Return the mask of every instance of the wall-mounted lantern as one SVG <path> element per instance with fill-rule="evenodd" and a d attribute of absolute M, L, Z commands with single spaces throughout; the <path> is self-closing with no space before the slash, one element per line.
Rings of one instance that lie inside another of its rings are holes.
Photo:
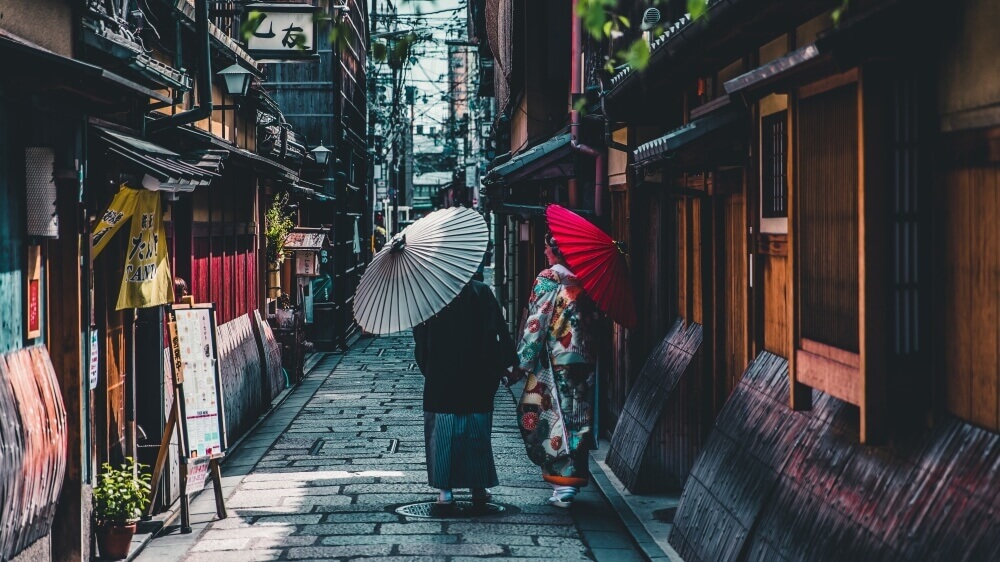
<path fill-rule="evenodd" d="M 224 77 L 226 93 L 231 96 L 237 96 L 242 97 L 246 95 L 252 79 L 252 73 L 237 64 L 234 64 L 218 72 L 217 75 Z"/>
<path fill-rule="evenodd" d="M 332 151 L 323 145 L 321 140 L 321 143 L 315 148 L 310 151 L 310 152 L 316 160 L 317 164 L 326 166 L 329 162 L 330 156 Z"/>

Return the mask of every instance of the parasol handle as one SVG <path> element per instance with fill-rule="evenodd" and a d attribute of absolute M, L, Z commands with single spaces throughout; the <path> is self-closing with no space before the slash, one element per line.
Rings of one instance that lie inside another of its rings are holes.
<path fill-rule="evenodd" d="M 628 255 L 628 248 L 626 243 L 616 240 L 612 242 L 621 254 L 627 257 Z"/>
<path fill-rule="evenodd" d="M 390 250 L 391 253 L 396 253 L 401 251 L 405 248 L 406 242 L 404 233 L 400 233 L 393 237 L 391 241 L 391 245 Z"/>

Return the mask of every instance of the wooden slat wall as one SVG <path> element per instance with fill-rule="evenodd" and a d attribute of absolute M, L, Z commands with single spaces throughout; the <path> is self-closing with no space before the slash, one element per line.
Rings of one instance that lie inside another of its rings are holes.
<path fill-rule="evenodd" d="M 751 364 L 736 391 L 720 415 L 681 497 L 670 541 L 686 562 L 729 560 L 792 561 L 807 560 L 996 560 L 1000 554 L 1000 534 L 996 533 L 996 506 L 1000 500 L 1000 435 L 945 416 L 931 429 L 881 448 L 858 444 L 858 409 L 816 391 L 811 411 L 795 411 L 788 409 L 788 362 L 765 351 Z"/>
<path fill-rule="evenodd" d="M 717 272 L 723 276 L 720 280 L 723 286 L 722 318 L 723 326 L 718 327 L 724 338 L 719 347 L 722 354 L 720 365 L 725 371 L 716 375 L 724 378 L 725 397 L 729 396 L 735 388 L 749 360 L 748 353 L 748 253 L 745 196 L 741 193 L 726 196 L 722 202 L 723 214 L 723 252 L 724 272 Z"/>
<path fill-rule="evenodd" d="M 705 309 L 702 244 L 703 240 L 702 200 L 698 198 L 688 198 L 688 236 L 689 288 L 690 300 L 688 304 L 690 312 L 689 321 L 705 325 L 704 313 Z"/>
<path fill-rule="evenodd" d="M 255 332 L 258 342 L 265 379 L 264 385 L 268 392 L 265 398 L 269 403 L 286 387 L 286 378 L 282 369 L 281 354 L 281 347 L 270 326 L 263 318 L 257 310 L 253 314 Z"/>
<path fill-rule="evenodd" d="M 853 352 L 859 351 L 858 232 L 858 126 L 857 85 L 851 84 L 799 100 L 798 117 L 798 163 L 795 199 L 796 249 L 800 336 Z"/>
<path fill-rule="evenodd" d="M 1000 431 L 1000 297 L 1000 212 L 1000 167 L 977 167 L 950 171 L 946 178 L 946 209 L 944 215 L 945 258 L 947 262 L 940 270 L 943 277 L 943 317 L 945 402 L 948 411 L 967 421 Z"/>
<path fill-rule="evenodd" d="M 270 399 L 265 399 L 263 393 L 262 362 L 252 324 L 253 316 L 245 315 L 218 326 L 217 340 L 224 399 L 225 416 L 228 440 L 230 444 L 244 434 L 254 422 L 270 405 Z"/>
<path fill-rule="evenodd" d="M 67 459 L 67 418 L 55 371 L 45 347 L 32 347 L 11 352 L 0 357 L 0 468 L 0 559 L 8 560 L 49 534 L 65 476 Z"/>
<path fill-rule="evenodd" d="M 191 278 L 188 284 L 196 302 L 213 302 L 216 306 L 220 324 L 240 316 L 250 313 L 257 308 L 259 271 L 258 266 L 257 236 L 246 232 L 252 227 L 247 223 L 205 223 L 199 222 L 194 224 L 191 263 Z"/>
<path fill-rule="evenodd" d="M 612 353 L 610 369 L 604 369 L 602 373 L 600 402 L 599 407 L 602 414 L 600 433 L 612 431 L 627 397 L 627 392 L 630 385 L 630 368 L 629 331 L 612 322 Z M 612 237 L 616 240 L 624 242 L 630 249 L 630 265 L 636 261 L 636 248 L 631 243 L 629 232 L 630 228 L 629 211 L 629 191 L 623 189 L 611 191 Z M 634 290 L 635 295 L 643 295 L 642 291 Z"/>
<path fill-rule="evenodd" d="M 690 294 L 690 286 L 688 282 L 690 265 L 688 258 L 689 233 L 690 229 L 689 225 L 690 217 L 687 208 L 686 198 L 679 198 L 676 205 L 676 263 L 677 307 L 678 315 L 690 321 L 689 302 L 693 298 Z"/>
<path fill-rule="evenodd" d="M 651 492 L 682 488 L 701 446 L 704 430 L 701 425 L 702 377 L 702 365 L 700 351 L 702 340 L 702 326 L 677 319 L 672 329 L 657 348 L 651 353 L 628 397 L 613 434 L 606 462 L 631 492 Z"/>

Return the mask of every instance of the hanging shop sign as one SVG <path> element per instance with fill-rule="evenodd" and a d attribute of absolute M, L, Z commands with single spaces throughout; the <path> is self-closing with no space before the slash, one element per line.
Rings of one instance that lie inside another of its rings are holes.
<path fill-rule="evenodd" d="M 130 234 L 127 246 L 125 270 L 116 309 L 144 308 L 168 304 L 173 301 L 172 279 L 169 264 L 165 232 L 162 218 L 161 199 L 158 192 L 132 189 L 123 184 L 94 230 L 93 255 L 95 259 L 107 245 L 109 241 L 125 222 L 131 220 Z"/>
<path fill-rule="evenodd" d="M 27 320 L 25 325 L 27 338 L 31 339 L 41 337 L 41 246 L 31 245 L 28 249 L 28 270 L 26 280 L 26 298 Z"/>
<path fill-rule="evenodd" d="M 144 308 L 172 303 L 174 295 L 167 251 L 167 240 L 162 219 L 161 200 L 159 193 L 145 190 L 135 192 L 136 204 L 130 228 L 130 234 L 126 251 L 125 271 L 117 305 L 118 310 L 129 308 Z"/>
<path fill-rule="evenodd" d="M 248 22 L 250 30 L 247 36 L 247 52 L 259 62 L 289 62 L 318 60 L 316 41 L 317 33 L 317 7 L 307 4 L 272 4 L 259 3 L 245 5 L 243 21 Z"/>

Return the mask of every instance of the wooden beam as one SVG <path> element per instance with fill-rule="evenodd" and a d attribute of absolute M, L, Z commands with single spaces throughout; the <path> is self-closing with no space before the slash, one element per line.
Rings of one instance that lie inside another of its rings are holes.
<path fill-rule="evenodd" d="M 78 186 L 74 180 L 57 179 L 57 212 L 59 216 L 59 238 L 48 243 L 47 308 L 47 343 L 58 380 L 68 420 L 67 428 L 66 471 L 52 529 L 52 544 L 59 546 L 52 551 L 53 562 L 76 561 L 88 558 L 90 551 L 90 507 L 91 487 L 83 472 L 84 446 L 90 442 L 87 398 L 84 389 L 89 387 L 82 370 L 81 335 L 83 330 L 81 298 L 82 293 L 80 257 L 81 231 Z"/>
<path fill-rule="evenodd" d="M 789 95 L 789 126 L 787 132 L 787 169 L 788 187 L 787 198 L 788 220 L 786 273 L 788 302 L 787 311 L 787 336 L 789 340 L 787 347 L 790 352 L 788 359 L 789 363 L 789 406 L 794 410 L 807 410 L 812 408 L 812 389 L 800 381 L 798 377 L 799 365 L 796 350 L 798 346 L 799 333 L 797 288 L 798 278 L 796 267 L 796 242 L 797 222 L 795 200 L 799 183 L 795 165 L 799 154 L 799 148 L 797 144 L 797 134 L 793 135 L 797 128 L 798 118 L 797 112 L 798 99 Z"/>
<path fill-rule="evenodd" d="M 800 349 L 794 352 L 797 368 L 796 378 L 800 383 L 819 390 L 852 404 L 860 405 L 862 400 L 862 388 L 860 370 L 856 367 L 835 361 L 829 358 Z"/>
<path fill-rule="evenodd" d="M 886 226 L 890 218 L 890 208 L 887 168 L 889 164 L 885 149 L 889 141 L 884 117 L 891 110 L 889 100 L 892 72 L 879 65 L 872 65 L 861 72 L 858 87 L 858 152 L 859 164 L 858 223 L 859 297 L 860 419 L 860 439 L 862 443 L 871 444 L 883 443 L 887 437 L 887 385 L 891 324 L 887 320 L 893 313 L 889 296 L 891 258 L 890 231 Z"/>

